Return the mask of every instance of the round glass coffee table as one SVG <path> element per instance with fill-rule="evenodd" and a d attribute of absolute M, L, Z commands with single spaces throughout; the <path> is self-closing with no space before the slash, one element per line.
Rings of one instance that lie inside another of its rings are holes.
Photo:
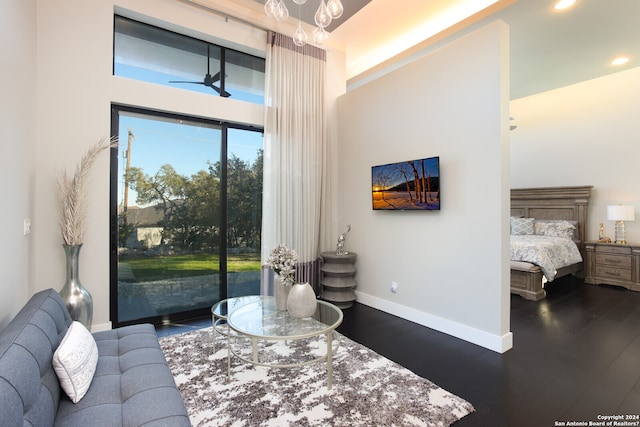
<path fill-rule="evenodd" d="M 243 305 L 250 302 L 259 301 L 263 298 L 261 295 L 250 295 L 248 296 L 233 297 L 222 300 L 212 306 L 211 310 L 212 316 L 212 327 L 213 329 L 212 336 L 214 348 L 216 347 L 216 335 L 219 334 L 226 337 L 228 333 L 227 321 L 228 315 L 230 312 Z"/>
<path fill-rule="evenodd" d="M 334 331 L 342 323 L 343 315 L 341 309 L 327 302 L 318 300 L 316 311 L 313 316 L 305 318 L 292 318 L 287 311 L 278 311 L 274 297 L 262 296 L 259 300 L 248 302 L 231 311 L 227 319 L 228 331 L 228 376 L 230 376 L 232 355 L 243 361 L 255 365 L 280 368 L 298 367 L 326 360 L 327 372 L 327 388 L 332 389 L 332 371 L 333 355 L 339 345 L 339 340 L 334 340 Z M 280 358 L 272 350 L 276 343 L 284 344 L 289 349 L 299 345 L 308 345 L 315 351 L 286 351 L 287 355 Z"/>

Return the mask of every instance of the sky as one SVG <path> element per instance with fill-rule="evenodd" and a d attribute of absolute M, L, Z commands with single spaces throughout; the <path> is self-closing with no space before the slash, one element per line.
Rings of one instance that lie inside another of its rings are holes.
<path fill-rule="evenodd" d="M 128 146 L 128 131 L 131 130 L 134 136 L 131 143 L 130 166 L 141 168 L 146 175 L 153 176 L 164 164 L 171 164 L 180 175 L 190 176 L 201 170 L 208 170 L 208 163 L 214 164 L 220 160 L 222 130 L 216 126 L 207 127 L 202 123 L 182 122 L 176 119 L 163 121 L 128 115 L 124 112 L 120 115 L 119 140 L 119 197 L 118 204 L 122 203 L 124 192 L 123 178 L 126 165 L 125 153 Z M 263 133 L 234 129 L 230 129 L 228 135 L 228 148 L 229 156 L 234 155 L 249 164 L 253 163 L 263 145 Z M 136 205 L 135 191 L 129 190 L 129 205 Z"/>
<path fill-rule="evenodd" d="M 378 187 L 383 181 L 387 189 L 405 181 L 405 177 L 400 171 L 400 167 L 406 167 L 405 169 L 409 174 L 409 178 L 413 180 L 413 173 L 411 168 L 406 164 L 409 162 L 413 162 L 420 174 L 422 172 L 420 159 L 411 161 L 405 161 L 372 167 L 372 187 Z M 433 177 L 439 176 L 439 157 L 433 157 L 431 158 L 426 158 L 425 160 L 426 176 Z M 387 179 L 380 179 L 380 176 L 383 176 Z"/>
<path fill-rule="evenodd" d="M 132 130 L 133 136 L 130 154 L 130 166 L 141 168 L 146 175 L 153 176 L 164 164 L 171 164 L 180 175 L 190 176 L 200 171 L 208 169 L 208 163 L 214 164 L 220 160 L 222 130 L 215 123 L 187 122 L 174 118 L 156 118 L 121 112 L 119 120 L 119 156 L 118 205 L 122 203 L 124 196 L 124 174 L 126 166 L 125 154 L 128 144 L 128 131 Z M 215 90 L 202 84 L 180 83 L 169 83 L 173 81 L 203 81 L 204 75 L 199 79 L 191 79 L 146 68 L 126 65 L 116 57 L 114 68 L 114 75 L 207 94 L 213 96 L 220 96 Z M 263 146 L 263 133 L 229 128 L 228 137 L 228 157 L 234 155 L 249 164 L 253 164 L 258 152 Z M 264 97 L 259 88 L 242 87 L 229 84 L 226 90 L 235 99 L 264 105 Z M 128 205 L 136 205 L 136 193 L 129 189 Z M 211 70 L 212 75 L 218 70 Z M 213 83 L 218 87 L 220 82 Z M 207 71 L 203 68 L 203 74 Z"/>
<path fill-rule="evenodd" d="M 114 68 L 114 75 L 131 78 L 137 80 L 193 91 L 201 93 L 210 94 L 213 96 L 219 96 L 215 90 L 209 87 L 199 83 L 204 81 L 204 71 L 201 78 L 197 79 L 192 79 L 181 76 L 173 75 L 119 63 L 115 63 Z M 264 96 L 256 94 L 237 86 L 228 85 L 225 90 L 230 93 L 233 99 L 246 101 L 260 104 L 264 104 Z M 189 81 L 194 83 L 169 83 L 173 81 Z M 220 82 L 215 82 L 213 86 L 220 87 Z"/>
<path fill-rule="evenodd" d="M 146 176 L 155 176 L 162 166 L 169 164 L 178 174 L 189 177 L 216 164 L 221 158 L 223 129 L 214 116 L 208 120 L 197 118 L 190 119 L 176 115 L 154 115 L 141 109 L 133 111 L 123 108 L 118 110 L 118 176 L 117 180 L 118 206 L 122 206 L 125 193 L 124 177 L 128 160 L 131 167 L 140 168 Z M 200 55 L 156 43 L 155 38 L 136 40 L 116 31 L 113 70 L 115 76 L 171 87 L 176 91 L 181 90 L 195 91 L 213 97 L 221 96 L 216 90 L 203 84 L 207 73 L 214 75 L 220 70 L 220 63 L 209 57 Z M 264 72 L 259 59 L 254 59 L 251 67 L 242 67 L 245 63 L 240 60 L 240 65 L 227 65 L 225 77 L 226 91 L 230 93 L 231 99 L 264 105 Z M 253 164 L 263 146 L 263 132 L 229 128 L 226 137 L 228 158 L 237 157 L 249 165 Z M 137 193 L 128 188 L 128 206 L 146 206 L 137 203 Z M 143 24 L 138 30 L 149 36 L 149 28 Z M 168 38 L 175 41 L 176 37 L 186 40 L 182 36 L 166 33 Z M 220 81 L 215 81 L 212 85 L 219 89 Z M 171 81 L 182 81 L 187 83 L 171 83 Z M 182 61 L 185 57 L 194 61 Z"/>

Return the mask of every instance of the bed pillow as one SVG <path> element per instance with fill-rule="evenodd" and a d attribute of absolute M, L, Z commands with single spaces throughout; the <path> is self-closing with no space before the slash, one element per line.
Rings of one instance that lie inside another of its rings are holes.
<path fill-rule="evenodd" d="M 564 238 L 567 239 L 573 239 L 577 237 L 576 234 L 577 228 L 572 222 L 561 220 L 558 221 L 554 220 L 543 220 L 534 222 L 534 230 L 535 234 L 540 235 Z"/>
<path fill-rule="evenodd" d="M 510 224 L 511 234 L 516 235 L 530 235 L 534 234 L 534 218 L 522 218 L 510 217 Z"/>
<path fill-rule="evenodd" d="M 74 321 L 70 326 L 53 356 L 53 366 L 62 388 L 74 404 L 82 399 L 90 387 L 96 369 L 98 358 L 98 351 L 96 342 L 92 335 L 83 324 Z"/>

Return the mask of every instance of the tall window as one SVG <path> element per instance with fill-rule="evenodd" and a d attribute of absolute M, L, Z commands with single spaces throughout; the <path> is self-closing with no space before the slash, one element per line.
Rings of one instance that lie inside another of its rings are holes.
<path fill-rule="evenodd" d="M 112 105 L 112 134 L 119 137 L 119 148 L 111 151 L 111 318 L 115 326 L 146 321 L 154 323 L 209 314 L 212 305 L 224 298 L 259 293 L 262 191 L 262 130 L 236 124 L 126 106 Z M 264 104 L 264 59 L 171 32 L 122 17 L 114 17 L 114 75 L 256 103 Z"/>
<path fill-rule="evenodd" d="M 120 106 L 113 106 L 113 129 L 120 139 L 119 149 L 112 151 L 112 222 L 111 227 L 112 261 L 112 321 L 119 325 L 144 320 L 159 323 L 168 318 L 192 317 L 206 313 L 216 301 L 229 297 L 260 293 L 260 260 L 262 185 L 262 133 L 256 130 L 205 120 L 189 118 Z"/>
<path fill-rule="evenodd" d="M 182 35 L 123 17 L 116 16 L 114 22 L 114 55 L 113 74 L 116 75 L 173 87 L 241 100 L 264 105 L 265 59 Z"/>

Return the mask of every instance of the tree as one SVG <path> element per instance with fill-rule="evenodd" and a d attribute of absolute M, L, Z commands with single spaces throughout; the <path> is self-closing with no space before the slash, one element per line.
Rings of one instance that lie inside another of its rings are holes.
<path fill-rule="evenodd" d="M 383 168 L 379 168 L 374 172 L 373 181 L 373 185 L 380 188 L 381 198 L 384 202 L 385 199 L 385 192 L 388 188 L 391 183 L 391 177 L 385 169 L 384 166 Z"/>
<path fill-rule="evenodd" d="M 214 250 L 219 247 L 217 238 L 220 227 L 220 182 L 204 170 L 201 170 L 184 181 L 184 198 L 177 202 L 169 217 L 164 223 L 166 234 L 171 236 L 173 242 L 186 250 Z"/>
<path fill-rule="evenodd" d="M 400 164 L 397 165 L 399 172 L 403 175 L 405 184 L 406 190 L 410 198 L 410 201 L 413 205 L 413 196 L 411 192 L 411 188 L 408 176 L 407 174 L 406 165 Z"/>
<path fill-rule="evenodd" d="M 137 192 L 137 203 L 141 205 L 156 205 L 160 206 L 163 212 L 163 220 L 161 225 L 169 228 L 174 221 L 174 217 L 179 214 L 178 207 L 185 200 L 185 189 L 187 178 L 177 173 L 171 165 L 165 163 L 153 177 L 144 174 L 143 169 L 136 167 L 131 167 L 128 172 L 127 178 L 131 188 Z M 161 248 L 165 243 L 167 234 L 163 232 L 161 240 Z"/>
<path fill-rule="evenodd" d="M 262 218 L 263 188 L 263 171 L 264 159 L 263 150 L 259 148 L 256 159 L 251 167 L 253 180 L 254 180 L 253 187 L 253 202 L 254 204 L 252 210 L 255 215 L 255 219 L 253 222 L 253 230 L 251 234 L 253 241 L 250 242 L 250 247 L 259 248 L 261 243 Z"/>
<path fill-rule="evenodd" d="M 423 197 L 424 195 L 422 191 L 422 182 L 420 178 L 420 176 L 416 167 L 413 161 L 410 161 L 406 163 L 408 163 L 412 169 L 414 177 L 414 189 L 416 197 L 416 199 L 420 202 L 424 202 Z"/>
<path fill-rule="evenodd" d="M 122 212 L 118 213 L 118 243 L 119 247 L 126 247 L 127 240 L 136 228 L 136 224 L 131 224 L 128 219 L 128 212 Z"/>
<path fill-rule="evenodd" d="M 228 211 L 227 228 L 227 244 L 229 248 L 246 247 L 259 247 L 261 235 L 261 230 L 263 153 L 260 149 L 255 162 L 251 165 L 232 154 L 227 162 L 227 207 Z M 210 168 L 210 174 L 219 179 L 221 178 L 221 170 L 220 163 L 218 162 Z"/>
<path fill-rule="evenodd" d="M 154 176 L 146 175 L 141 168 L 131 167 L 127 176 L 131 188 L 137 192 L 137 203 L 143 205 L 157 205 L 162 209 L 163 219 L 159 225 L 163 227 L 161 246 L 170 243 L 186 250 L 215 250 L 219 248 L 219 233 L 221 229 L 221 193 L 222 171 L 220 162 L 208 165 L 208 170 L 201 170 L 189 177 L 178 174 L 170 164 L 163 165 Z M 227 163 L 227 247 L 259 247 L 261 238 L 263 153 L 260 149 L 253 165 L 232 155 Z"/>
<path fill-rule="evenodd" d="M 431 179 L 428 175 L 425 166 L 425 161 L 423 158 L 421 161 L 422 182 L 422 186 L 424 193 L 424 201 L 428 204 L 431 199 Z"/>

